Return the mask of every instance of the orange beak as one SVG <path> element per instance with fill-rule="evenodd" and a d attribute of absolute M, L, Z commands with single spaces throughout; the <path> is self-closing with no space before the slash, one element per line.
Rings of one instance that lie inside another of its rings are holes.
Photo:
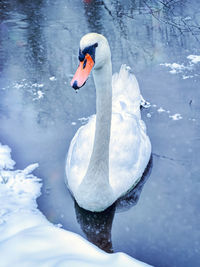
<path fill-rule="evenodd" d="M 71 85 L 75 90 L 78 89 L 84 85 L 91 71 L 93 66 L 94 66 L 94 62 L 91 56 L 87 53 L 85 56 L 84 60 L 80 62 L 80 63 L 76 72 L 71 82 Z"/>

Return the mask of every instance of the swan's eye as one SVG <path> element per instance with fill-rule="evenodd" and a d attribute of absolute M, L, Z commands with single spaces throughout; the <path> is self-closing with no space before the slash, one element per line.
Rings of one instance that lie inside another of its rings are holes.
<path fill-rule="evenodd" d="M 92 57 L 92 58 L 95 63 L 95 51 L 97 46 L 98 48 L 98 43 L 96 43 L 93 45 L 85 47 L 81 52 L 81 48 L 79 51 L 79 60 L 82 61 L 85 59 L 85 55 L 88 54 Z"/>
<path fill-rule="evenodd" d="M 83 68 L 84 69 L 85 68 L 87 63 L 87 59 L 84 59 Z"/>
<path fill-rule="evenodd" d="M 79 50 L 79 61 L 81 61 L 82 62 L 85 58 L 85 54 L 80 51 L 82 50 Z"/>

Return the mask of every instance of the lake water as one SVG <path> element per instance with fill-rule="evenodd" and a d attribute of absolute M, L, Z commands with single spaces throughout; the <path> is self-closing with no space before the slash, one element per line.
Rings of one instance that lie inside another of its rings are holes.
<path fill-rule="evenodd" d="M 15 0 L 9 1 L 1 0 L 0 9 L 0 142 L 12 147 L 12 157 L 17 161 L 17 168 L 22 168 L 33 162 L 38 162 L 40 166 L 34 174 L 43 179 L 42 194 L 38 200 L 39 208 L 52 223 L 59 224 L 65 229 L 78 233 L 108 252 L 123 251 L 140 260 L 155 266 L 171 267 L 175 266 L 186 267 L 190 266 L 195 267 L 200 265 L 200 151 L 200 92 L 199 87 L 200 75 L 200 2 L 193 0 L 189 1 L 167 0 L 160 1 L 130 0 L 101 1 L 93 0 L 37 0 L 33 1 Z M 93 31 L 104 34 L 109 41 L 112 53 L 113 71 L 118 71 L 122 63 L 129 65 L 137 77 L 143 97 L 152 104 L 149 108 L 142 110 L 142 117 L 147 126 L 147 131 L 152 144 L 152 158 L 147 171 L 141 182 L 130 194 L 103 213 L 91 213 L 79 208 L 71 196 L 64 183 L 65 173 L 65 160 L 70 142 L 78 128 L 85 123 L 85 119 L 95 112 L 95 92 L 92 77 L 77 94 L 70 86 L 70 80 L 78 64 L 79 39 L 86 33 Z"/>

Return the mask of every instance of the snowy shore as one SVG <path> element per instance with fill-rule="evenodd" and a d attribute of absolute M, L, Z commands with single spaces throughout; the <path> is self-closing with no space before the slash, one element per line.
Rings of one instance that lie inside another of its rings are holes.
<path fill-rule="evenodd" d="M 40 266 L 40 267 L 61 266 L 73 267 L 80 266 L 113 266 L 117 267 L 132 266 L 150 266 L 122 253 L 107 254 L 96 247 L 77 234 L 59 228 L 49 222 L 45 217 L 37 208 L 36 198 L 40 195 L 41 180 L 31 173 L 38 167 L 38 163 L 30 165 L 23 170 L 14 170 L 15 163 L 11 158 L 11 152 L 10 147 L 0 144 L 0 200 L 1 204 L 0 209 L 0 267 L 21 266 L 19 267 Z"/>

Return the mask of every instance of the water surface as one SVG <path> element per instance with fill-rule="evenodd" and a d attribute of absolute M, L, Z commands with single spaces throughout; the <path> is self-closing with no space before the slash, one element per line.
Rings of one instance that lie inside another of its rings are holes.
<path fill-rule="evenodd" d="M 200 152 L 199 124 L 200 106 L 199 75 L 200 63 L 194 63 L 186 57 L 190 55 L 200 55 L 199 45 L 200 5 L 197 1 L 161 1 L 127 0 L 123 1 L 71 0 L 39 0 L 31 1 L 15 0 L 9 1 L 1 0 L 0 52 L 0 140 L 11 147 L 19 169 L 32 162 L 39 162 L 40 166 L 35 174 L 43 179 L 42 195 L 38 200 L 39 208 L 52 223 L 61 224 L 63 228 L 78 233 L 108 252 L 123 251 L 136 258 L 155 266 L 200 266 L 200 228 L 199 224 L 200 172 Z M 92 78 L 88 80 L 87 85 L 76 94 L 69 83 L 78 63 L 78 47 L 81 36 L 91 31 L 102 33 L 108 38 L 112 50 L 113 72 L 118 71 L 122 63 L 129 65 L 137 77 L 143 97 L 151 103 L 151 107 L 142 111 L 142 116 L 147 126 L 147 131 L 151 140 L 153 151 L 149 171 L 137 188 L 123 200 L 102 214 L 92 214 L 79 208 L 74 202 L 64 183 L 65 158 L 72 137 L 88 116 L 95 113 L 95 92 Z M 183 66 L 173 69 L 172 65 L 160 65 L 166 63 L 176 63 Z"/>

